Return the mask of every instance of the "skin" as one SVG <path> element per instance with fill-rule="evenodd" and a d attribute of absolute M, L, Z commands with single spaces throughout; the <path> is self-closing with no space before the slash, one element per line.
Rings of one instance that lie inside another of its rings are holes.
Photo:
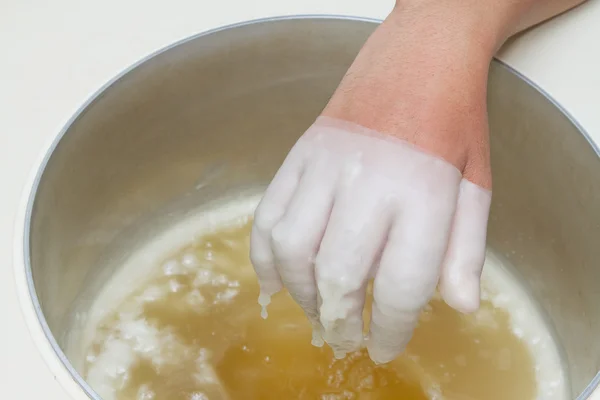
<path fill-rule="evenodd" d="M 581 4 L 581 0 L 398 0 L 392 12 L 365 44 L 325 109 L 322 115 L 352 122 L 412 143 L 423 150 L 441 157 L 458 168 L 466 179 L 486 189 L 491 189 L 491 178 L 486 101 L 488 70 L 494 54 L 509 37 Z"/>
<path fill-rule="evenodd" d="M 373 275 L 373 310 L 367 347 L 373 361 L 386 363 L 402 351 L 420 312 L 438 285 L 445 302 L 463 313 L 476 310 L 479 303 L 479 280 L 485 254 L 485 237 L 492 189 L 486 97 L 489 65 L 495 53 L 510 36 L 574 7 L 583 0 L 398 0 L 392 12 L 368 39 L 322 113 L 321 117 L 294 147 L 266 193 L 256 213 L 251 240 L 251 257 L 261 281 L 261 305 L 267 306 L 271 295 L 286 287 L 317 328 L 322 325 L 327 343 L 344 353 L 362 342 L 362 304 L 366 280 Z"/>

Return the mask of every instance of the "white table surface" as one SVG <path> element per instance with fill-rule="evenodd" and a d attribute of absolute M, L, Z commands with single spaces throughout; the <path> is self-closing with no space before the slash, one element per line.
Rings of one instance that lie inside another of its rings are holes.
<path fill-rule="evenodd" d="M 22 194 L 28 184 L 30 172 L 51 140 L 80 105 L 103 84 L 131 64 L 152 52 L 177 40 L 211 28 L 236 22 L 270 16 L 300 14 L 336 14 L 383 18 L 392 7 L 394 0 L 215 0 L 107 0 L 97 1 L 61 0 L 50 1 L 4 0 L 0 5 L 0 259 L 4 260 L 0 273 L 0 316 L 3 325 L 0 331 L 0 384 L 3 398 L 14 400 L 47 399 L 85 399 L 73 382 L 53 357 L 38 327 L 25 321 L 34 321 L 31 305 L 25 299 L 21 271 L 13 265 L 20 262 L 14 239 L 19 235 L 20 224 L 15 225 L 24 202 Z M 550 93 L 600 144 L 600 109 L 596 94 L 600 89 L 600 3 L 592 0 L 585 6 L 529 32 L 503 51 L 499 57 Z"/>

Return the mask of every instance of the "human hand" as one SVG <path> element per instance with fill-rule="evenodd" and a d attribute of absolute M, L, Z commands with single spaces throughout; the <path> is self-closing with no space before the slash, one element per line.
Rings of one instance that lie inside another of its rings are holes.
<path fill-rule="evenodd" d="M 486 99 L 487 72 L 495 46 L 494 40 L 486 41 L 480 36 L 429 32 L 422 26 L 409 26 L 402 14 L 388 19 L 367 42 L 321 116 L 296 143 L 268 188 L 256 212 L 251 239 L 251 258 L 261 285 L 260 303 L 266 308 L 273 294 L 285 287 L 306 313 L 315 330 L 313 343 L 320 345 L 322 337 L 340 357 L 363 346 L 363 311 L 367 283 L 373 278 L 373 302 L 367 347 L 373 360 L 381 363 L 393 360 L 409 341 L 421 309 L 429 300 L 438 285 L 445 302 L 461 312 L 475 311 L 479 304 L 479 279 L 484 259 L 487 221 L 491 197 Z"/>

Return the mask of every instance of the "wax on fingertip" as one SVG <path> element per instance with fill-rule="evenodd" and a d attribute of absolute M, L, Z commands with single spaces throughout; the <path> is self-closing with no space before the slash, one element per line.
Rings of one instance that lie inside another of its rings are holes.
<path fill-rule="evenodd" d="M 313 329 L 311 344 L 316 347 L 320 348 L 324 346 L 324 341 L 320 333 L 315 329 Z"/>
<path fill-rule="evenodd" d="M 261 291 L 258 298 L 258 302 L 261 306 L 265 307 L 269 305 L 271 301 L 271 296 L 265 293 L 261 290 Z"/>
<path fill-rule="evenodd" d="M 268 318 L 268 314 L 267 307 L 271 302 L 271 296 L 266 294 L 265 293 L 261 291 L 259 295 L 258 302 L 258 303 L 261 307 L 261 316 L 264 320 Z"/>

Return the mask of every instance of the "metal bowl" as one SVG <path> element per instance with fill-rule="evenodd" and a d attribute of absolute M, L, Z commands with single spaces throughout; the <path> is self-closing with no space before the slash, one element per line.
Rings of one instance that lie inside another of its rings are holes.
<path fill-rule="evenodd" d="M 123 254 L 165 227 L 184 218 L 193 208 L 222 197 L 264 188 L 297 138 L 316 118 L 377 21 L 331 17 L 294 17 L 255 21 L 220 29 L 188 39 L 152 56 L 120 76 L 88 102 L 66 126 L 41 165 L 30 195 L 24 226 L 24 268 L 39 321 L 57 357 L 89 397 L 98 398 L 78 374 L 75 361 L 65 355 L 65 346 L 76 312 L 86 306 L 114 271 L 107 255 Z M 600 364 L 600 289 L 600 244 L 600 160 L 598 151 L 577 124 L 539 88 L 497 60 L 491 66 L 489 95 L 494 193 L 488 244 L 493 251 L 507 256 L 550 317 L 566 354 L 574 398 L 588 399 L 598 383 L 597 374 Z"/>

